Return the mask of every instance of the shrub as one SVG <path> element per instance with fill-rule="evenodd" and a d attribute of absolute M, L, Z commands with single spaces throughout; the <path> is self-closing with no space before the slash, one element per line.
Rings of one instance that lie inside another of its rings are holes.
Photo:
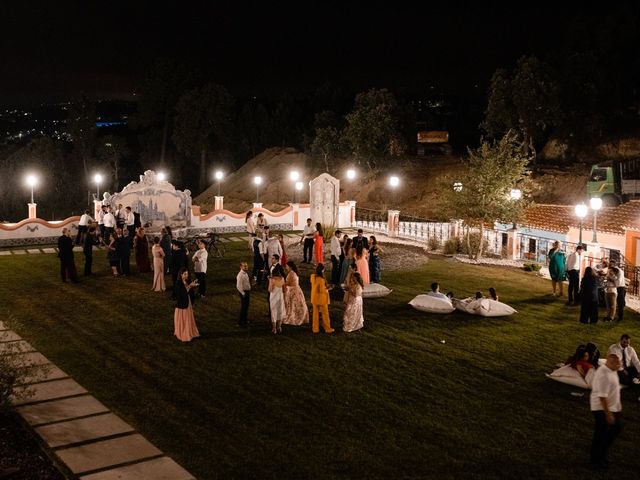
<path fill-rule="evenodd" d="M 450 255 L 454 255 L 461 252 L 461 243 L 459 238 L 455 237 L 451 238 L 445 242 L 444 247 L 444 253 Z"/>
<path fill-rule="evenodd" d="M 542 265 L 538 263 L 532 262 L 526 262 L 528 263 L 524 263 L 523 268 L 525 271 L 530 271 L 539 272 L 542 267 Z"/>
<path fill-rule="evenodd" d="M 469 234 L 469 242 L 471 247 L 471 251 L 475 254 L 478 250 L 480 245 L 480 241 L 481 237 L 479 232 L 474 232 Z M 461 241 L 461 253 L 468 255 L 472 253 L 468 251 L 467 244 L 467 239 L 465 234 Z M 488 248 L 489 244 L 486 238 L 482 237 L 482 252 L 488 252 Z"/>
<path fill-rule="evenodd" d="M 322 224 L 323 236 L 325 242 L 330 242 L 332 237 L 334 236 L 336 229 L 337 229 L 335 225 L 331 224 Z"/>
<path fill-rule="evenodd" d="M 435 236 L 431 236 L 428 240 L 428 250 L 430 251 L 434 251 L 439 249 L 441 245 L 440 240 Z"/>

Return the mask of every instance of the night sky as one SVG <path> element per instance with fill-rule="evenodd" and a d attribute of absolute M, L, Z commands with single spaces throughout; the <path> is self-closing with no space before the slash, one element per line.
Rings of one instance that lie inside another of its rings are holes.
<path fill-rule="evenodd" d="M 158 2 L 133 0 L 128 2 L 42 1 L 4 2 L 3 7 L 0 50 L 4 69 L 0 77 L 0 101 L 7 103 L 48 100 L 84 92 L 98 96 L 128 96 L 135 91 L 147 68 L 159 57 L 170 57 L 196 65 L 213 80 L 223 84 L 236 94 L 254 94 L 303 91 L 328 80 L 353 88 L 384 87 L 419 91 L 432 85 L 438 90 L 450 93 L 468 92 L 476 88 L 484 93 L 491 74 L 499 66 L 512 66 L 520 55 L 535 53 L 542 56 L 558 48 L 572 19 L 577 15 L 601 15 L 604 5 L 585 6 L 583 2 L 538 1 L 524 7 L 515 2 L 419 2 L 418 8 L 407 2 L 299 1 L 287 6 L 280 2 L 216 2 L 192 1 Z"/>

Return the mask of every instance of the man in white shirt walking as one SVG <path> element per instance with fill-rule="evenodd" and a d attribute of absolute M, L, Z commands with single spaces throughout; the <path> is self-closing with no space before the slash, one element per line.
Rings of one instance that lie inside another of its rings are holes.
<path fill-rule="evenodd" d="M 236 287 L 240 296 L 241 305 L 238 323 L 240 327 L 248 327 L 248 316 L 251 286 L 248 273 L 248 265 L 245 261 L 240 264 L 240 270 L 237 276 L 237 280 Z"/>
<path fill-rule="evenodd" d="M 81 217 L 79 221 L 77 235 L 75 240 L 75 244 L 78 245 L 84 244 L 85 237 L 88 231 L 90 224 L 94 222 L 94 221 L 89 212 L 89 210 L 85 210 L 84 214 Z"/>
<path fill-rule="evenodd" d="M 124 219 L 129 238 L 133 244 L 133 240 L 135 233 L 135 216 L 130 206 L 127 206 L 124 215 Z"/>
<path fill-rule="evenodd" d="M 577 245 L 574 252 L 568 255 L 566 261 L 565 270 L 567 271 L 569 279 L 568 298 L 567 305 L 577 304 L 579 297 L 579 279 L 583 248 L 582 245 Z"/>
<path fill-rule="evenodd" d="M 108 245 L 109 241 L 109 237 L 115 230 L 116 224 L 116 220 L 111 207 L 108 207 L 103 219 L 105 231 L 105 238 L 103 239 Z"/>
<path fill-rule="evenodd" d="M 304 242 L 303 253 L 303 261 L 300 263 L 311 263 L 312 257 L 313 256 L 314 238 L 315 226 L 312 225 L 312 219 L 307 217 L 306 224 L 303 229 L 303 233 L 301 239 L 301 243 Z"/>
<path fill-rule="evenodd" d="M 198 249 L 194 254 L 192 258 L 194 266 L 195 275 L 199 284 L 198 293 L 201 298 L 204 298 L 206 294 L 206 278 L 208 255 L 205 242 L 200 239 L 197 241 Z"/>
<path fill-rule="evenodd" d="M 334 285 L 338 285 L 340 282 L 340 278 L 339 259 L 342 252 L 340 241 L 341 230 L 336 230 L 334 235 L 331 239 L 331 243 L 330 247 L 332 268 L 331 279 L 331 283 Z"/>
<path fill-rule="evenodd" d="M 597 369 L 593 379 L 590 400 L 590 407 L 595 421 L 593 438 L 590 453 L 591 464 L 596 468 L 607 468 L 609 464 L 608 451 L 621 429 L 620 412 L 621 412 L 620 387 L 617 371 L 620 366 L 620 361 L 616 354 L 607 354 L 606 364 Z"/>
<path fill-rule="evenodd" d="M 620 361 L 620 366 L 618 370 L 618 374 L 621 384 L 628 385 L 635 383 L 633 379 L 638 379 L 640 370 L 640 362 L 634 348 L 630 346 L 631 336 L 625 333 L 621 337 L 619 342 L 610 346 L 607 353 L 616 355 Z M 635 380 L 637 382 L 640 380 Z"/>

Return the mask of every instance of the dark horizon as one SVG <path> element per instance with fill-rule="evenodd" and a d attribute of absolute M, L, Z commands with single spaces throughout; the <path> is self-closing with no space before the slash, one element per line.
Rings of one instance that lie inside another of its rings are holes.
<path fill-rule="evenodd" d="M 578 15 L 595 20 L 614 7 L 591 6 L 569 2 L 558 5 L 551 2 L 540 2 L 533 6 L 504 5 L 500 2 L 486 2 L 469 6 L 426 3 L 419 6 L 389 6 L 382 2 L 343 5 L 338 2 L 311 1 L 302 6 L 237 5 L 231 2 L 192 2 L 186 7 L 176 2 L 161 5 L 148 1 L 82 5 L 67 1 L 52 3 L 25 1 L 6 9 L 0 51 L 7 67 L 0 79 L 0 101 L 4 104 L 35 103 L 62 100 L 84 93 L 92 97 L 131 99 L 149 68 L 158 58 L 171 58 L 199 68 L 208 79 L 221 84 L 240 95 L 272 95 L 282 91 L 307 92 L 328 81 L 355 91 L 375 86 L 417 93 L 432 90 L 454 95 L 485 94 L 488 81 L 497 67 L 511 67 L 520 56 L 531 54 L 542 56 L 552 55 L 565 41 L 568 28 Z"/>

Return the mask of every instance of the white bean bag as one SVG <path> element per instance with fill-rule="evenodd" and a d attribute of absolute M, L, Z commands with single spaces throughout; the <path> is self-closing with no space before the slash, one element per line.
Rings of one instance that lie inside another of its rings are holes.
<path fill-rule="evenodd" d="M 371 298 L 382 297 L 386 296 L 393 291 L 383 285 L 375 283 L 371 283 L 363 287 L 363 295 L 362 293 L 363 298 Z"/>
<path fill-rule="evenodd" d="M 518 312 L 510 306 L 501 302 L 490 299 L 477 299 L 473 297 L 470 297 L 462 300 L 455 300 L 454 305 L 456 309 L 469 314 L 487 317 L 495 317 L 511 315 Z"/>
<path fill-rule="evenodd" d="M 560 382 L 582 388 L 590 389 L 594 374 L 596 369 L 590 368 L 585 378 L 583 378 L 579 372 L 570 365 L 565 365 L 558 368 L 549 374 L 545 374 L 547 377 Z"/>
<path fill-rule="evenodd" d="M 454 311 L 455 309 L 452 304 L 448 299 L 436 297 L 426 294 L 422 294 L 417 296 L 409 302 L 409 305 L 418 310 L 430 313 L 446 314 Z"/>

